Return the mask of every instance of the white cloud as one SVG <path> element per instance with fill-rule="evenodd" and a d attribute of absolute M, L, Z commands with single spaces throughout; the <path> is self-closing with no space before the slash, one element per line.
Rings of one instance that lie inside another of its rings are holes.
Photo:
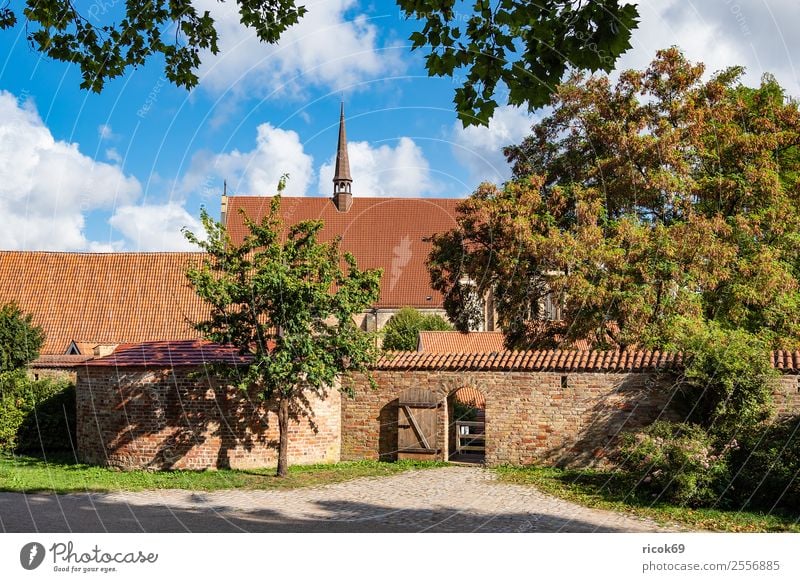
<path fill-rule="evenodd" d="M 214 154 L 207 152 L 200 152 L 193 157 L 190 169 L 182 180 L 180 191 L 186 193 L 207 193 L 213 185 L 224 179 L 228 181 L 229 193 L 271 196 L 275 194 L 278 182 L 282 174 L 286 173 L 290 175 L 286 191 L 287 195 L 301 196 L 305 194 L 313 176 L 313 158 L 305 152 L 299 136 L 295 131 L 277 128 L 267 123 L 258 126 L 255 149 L 243 152 L 237 150 L 227 153 Z"/>
<path fill-rule="evenodd" d="M 781 84 L 793 95 L 800 95 L 799 70 L 792 57 L 800 52 L 800 38 L 792 28 L 800 17 L 800 5 L 794 0 L 773 0 L 762 2 L 738 0 L 724 0 L 697 2 L 687 2 L 680 0 L 643 0 L 637 5 L 641 16 L 639 27 L 632 35 L 633 48 L 620 59 L 617 70 L 646 68 L 658 49 L 678 45 L 690 60 L 706 63 L 706 72 L 711 73 L 733 65 L 743 65 L 748 69 L 744 81 L 749 85 L 757 85 L 762 74 L 768 72 L 775 74 Z"/>
<path fill-rule="evenodd" d="M 378 28 L 363 13 L 349 19 L 347 13 L 358 6 L 357 0 L 323 0 L 304 3 L 309 11 L 299 22 L 284 33 L 276 46 L 260 43 L 252 29 L 244 27 L 240 22 L 237 3 L 212 0 L 200 0 L 197 4 L 198 10 L 210 10 L 220 37 L 218 55 L 203 54 L 200 74 L 202 87 L 217 95 L 230 90 L 237 96 L 263 97 L 275 94 L 301 96 L 303 87 L 320 86 L 338 92 L 360 81 L 399 71 L 403 68 L 398 51 L 391 49 L 383 50 L 378 41 Z"/>
<path fill-rule="evenodd" d="M 84 250 L 93 246 L 84 233 L 85 213 L 94 210 L 111 208 L 118 204 L 127 204 L 139 196 L 141 189 L 139 182 L 133 177 L 125 175 L 118 165 L 95 161 L 79 151 L 78 144 L 55 140 L 39 116 L 33 103 L 29 101 L 19 104 L 12 93 L 0 91 L 0 213 L 3 217 L 3 227 L 0 231 L 0 249 Z"/>
<path fill-rule="evenodd" d="M 101 139 L 107 139 L 117 138 L 116 134 L 113 133 L 112 128 L 110 124 L 102 124 L 98 126 L 98 134 Z"/>
<path fill-rule="evenodd" d="M 349 142 L 348 149 L 349 160 L 353 179 L 353 196 L 372 196 L 417 197 L 438 192 L 439 186 L 432 178 L 429 164 L 420 147 L 410 138 L 402 136 L 394 147 L 386 144 L 374 147 L 367 142 Z M 319 173 L 319 194 L 324 195 L 331 195 L 333 190 L 332 182 L 334 170 L 335 156 L 321 166 Z"/>
<path fill-rule="evenodd" d="M 530 133 L 535 118 L 523 108 L 508 106 L 502 106 L 497 108 L 488 126 L 470 126 L 464 129 L 460 121 L 456 121 L 452 128 L 450 137 L 453 143 L 453 152 L 457 160 L 468 169 L 471 179 L 475 186 L 482 181 L 502 182 L 510 178 L 511 170 L 502 152 L 503 147 L 519 143 L 526 136 Z"/>
<path fill-rule="evenodd" d="M 106 158 L 110 161 L 118 165 L 122 163 L 122 157 L 114 147 L 106 149 L 105 154 Z"/>
<path fill-rule="evenodd" d="M 199 236 L 203 233 L 202 225 L 198 219 L 189 214 L 181 204 L 176 202 L 169 202 L 165 204 L 153 204 L 129 205 L 118 208 L 109 221 L 110 225 L 125 236 L 129 242 L 127 246 L 132 250 L 139 251 L 176 251 L 183 250 L 194 251 L 199 250 L 186 240 L 181 230 L 184 226 Z"/>

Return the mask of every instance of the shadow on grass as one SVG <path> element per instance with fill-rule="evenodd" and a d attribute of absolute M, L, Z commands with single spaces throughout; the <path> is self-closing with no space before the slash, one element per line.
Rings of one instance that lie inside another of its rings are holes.
<path fill-rule="evenodd" d="M 661 501 L 656 493 L 641 484 L 637 478 L 626 472 L 572 469 L 562 469 L 546 467 L 498 467 L 496 471 L 501 480 L 516 484 L 531 485 L 544 492 L 585 506 L 631 513 L 663 522 L 679 523 L 697 530 L 734 531 L 791 531 L 800 532 L 800 516 L 781 510 L 763 512 L 756 509 L 726 506 L 690 508 Z"/>
<path fill-rule="evenodd" d="M 409 470 L 442 467 L 445 463 L 407 461 L 395 463 L 372 461 L 344 462 L 333 464 L 298 465 L 290 467 L 288 477 L 281 479 L 276 477 L 274 468 L 262 468 L 243 470 L 144 470 L 126 471 L 71 462 L 68 455 L 55 458 L 49 456 L 45 458 L 0 456 L 0 491 L 27 493 L 38 492 L 47 493 L 101 492 L 173 489 L 209 491 L 225 489 L 289 489 L 330 484 L 366 477 L 381 477 L 393 475 Z"/>

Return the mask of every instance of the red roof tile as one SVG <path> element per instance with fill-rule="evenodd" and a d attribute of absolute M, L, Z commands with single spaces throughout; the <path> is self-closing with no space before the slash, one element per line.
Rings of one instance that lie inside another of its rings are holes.
<path fill-rule="evenodd" d="M 497 352 L 505 350 L 503 332 L 474 332 L 464 333 L 457 331 L 419 331 L 418 351 L 430 353 L 459 353 L 468 354 Z"/>
<path fill-rule="evenodd" d="M 626 352 L 604 352 L 542 350 L 538 351 L 505 351 L 486 353 L 466 353 L 434 354 L 422 352 L 400 352 L 387 354 L 379 360 L 375 368 L 385 370 L 399 369 L 414 370 L 500 370 L 509 371 L 520 370 L 543 371 L 601 371 L 606 372 L 647 371 L 664 368 L 682 363 L 682 355 L 648 351 Z"/>
<path fill-rule="evenodd" d="M 102 344 L 185 339 L 199 337 L 187 320 L 201 320 L 207 313 L 204 304 L 190 287 L 184 273 L 188 264 L 202 256 L 198 253 L 72 253 L 50 252 L 0 252 L 0 304 L 14 300 L 24 312 L 32 313 L 36 323 L 44 328 L 46 339 L 42 354 L 63 354 L 74 339 Z"/>
<path fill-rule="evenodd" d="M 441 308 L 443 297 L 431 288 L 429 274 L 425 264 L 431 245 L 423 240 L 435 233 L 441 233 L 456 227 L 456 206 L 462 201 L 458 199 L 372 198 L 354 196 L 352 206 L 348 212 L 339 212 L 330 198 L 314 197 L 282 197 L 281 214 L 285 223 L 294 224 L 303 220 L 318 219 L 324 221 L 325 227 L 320 236 L 321 240 L 326 241 L 342 236 L 342 249 L 355 255 L 359 268 L 383 268 L 380 299 L 376 307 L 394 307 Z M 235 243 L 241 242 L 247 232 L 239 210 L 243 210 L 250 219 L 259 220 L 269 212 L 271 197 L 236 196 L 229 197 L 226 221 L 228 232 Z"/>
<path fill-rule="evenodd" d="M 86 355 L 45 354 L 30 363 L 29 366 L 31 369 L 54 368 L 70 368 L 78 366 L 92 359 L 94 356 L 90 354 Z"/>
<path fill-rule="evenodd" d="M 236 348 L 196 339 L 191 340 L 152 342 L 120 345 L 113 354 L 104 357 L 92 359 L 85 365 L 96 367 L 133 367 L 170 368 L 178 366 L 198 366 L 209 363 L 226 363 L 234 365 L 245 363 L 250 359 L 246 356 L 241 356 Z"/>
<path fill-rule="evenodd" d="M 679 368 L 683 363 L 683 354 L 657 351 L 632 351 L 628 352 L 608 351 L 575 351 L 542 350 L 538 351 L 508 351 L 485 353 L 434 354 L 422 352 L 395 352 L 385 354 L 375 365 L 376 370 L 438 370 L 462 371 L 471 370 L 583 372 L 640 372 Z M 41 361 L 66 361 L 73 358 L 88 366 L 150 367 L 167 368 L 174 366 L 197 366 L 212 362 L 226 362 L 236 365 L 247 361 L 247 356 L 241 356 L 235 348 L 198 340 L 183 340 L 120 345 L 112 355 L 86 360 L 86 356 L 42 356 Z M 800 373 L 800 352 L 777 352 L 772 352 L 772 365 L 784 373 Z"/>

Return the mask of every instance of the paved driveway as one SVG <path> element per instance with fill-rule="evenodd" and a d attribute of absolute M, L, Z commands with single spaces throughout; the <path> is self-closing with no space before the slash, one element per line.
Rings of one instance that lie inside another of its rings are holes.
<path fill-rule="evenodd" d="M 0 493 L 0 528 L 7 532 L 236 532 L 240 531 L 285 532 L 635 532 L 669 531 L 653 522 L 619 514 L 586 508 L 550 497 L 532 488 L 495 482 L 493 473 L 479 468 L 453 467 L 406 472 L 390 477 L 360 479 L 328 486 L 284 491 L 241 491 L 196 492 L 177 490 L 164 490 L 133 493 L 104 493 L 57 495 Z"/>

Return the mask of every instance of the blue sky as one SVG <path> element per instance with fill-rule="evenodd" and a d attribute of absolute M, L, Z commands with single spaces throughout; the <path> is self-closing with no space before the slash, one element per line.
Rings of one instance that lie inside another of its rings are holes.
<path fill-rule="evenodd" d="M 199 207 L 205 204 L 216 216 L 224 178 L 233 194 L 272 195 L 280 173 L 290 172 L 289 194 L 310 196 L 329 195 L 340 99 L 345 101 L 355 195 L 465 197 L 483 180 L 503 181 L 509 174 L 499 149 L 523 139 L 534 117 L 526 112 L 503 106 L 489 128 L 461 130 L 452 107 L 453 79 L 429 79 L 423 67 L 423 54 L 410 52 L 406 38 L 419 24 L 402 20 L 394 2 L 360 2 L 356 0 L 314 0 L 306 3 L 310 13 L 274 47 L 261 45 L 237 22 L 234 2 L 197 1 L 213 11 L 221 33 L 221 55 L 205 58 L 199 86 L 190 93 L 167 83 L 157 60 L 109 84 L 101 95 L 81 91 L 78 68 L 44 59 L 26 45 L 23 25 L 0 33 L 0 99 L 0 245 L 1 249 L 122 251 L 188 249 L 179 231 L 183 225 L 196 230 Z M 620 61 L 619 68 L 646 66 L 656 49 L 677 43 L 691 59 L 705 61 L 711 71 L 734 63 L 748 66 L 747 82 L 756 83 L 763 72 L 770 71 L 795 95 L 800 94 L 792 55 L 799 54 L 800 40 L 791 28 L 800 15 L 798 3 L 787 0 L 699 0 L 639 2 L 643 22 L 634 35 L 634 48 Z M 85 9 L 100 24 L 113 17 L 98 0 Z"/>

